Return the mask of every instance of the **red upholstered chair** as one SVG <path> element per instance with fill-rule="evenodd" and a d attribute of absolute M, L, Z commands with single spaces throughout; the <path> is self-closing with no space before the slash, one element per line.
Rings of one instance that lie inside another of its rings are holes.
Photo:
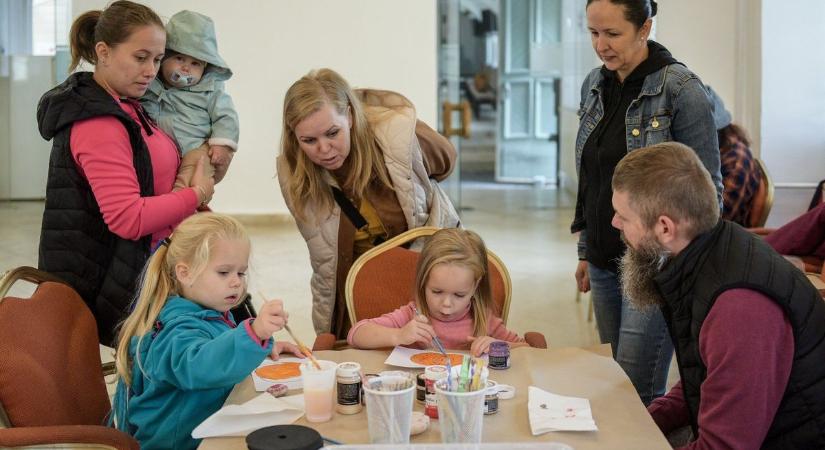
<path fill-rule="evenodd" d="M 76 292 L 58 279 L 46 273 L 30 267 L 22 267 L 6 272 L 0 280 L 0 355 L 0 402 L 7 428 L 0 429 L 0 447 L 47 446 L 51 448 L 94 448 L 139 449 L 138 442 L 128 435 L 104 424 L 111 408 L 104 379 L 95 320 L 88 308 Z M 5 297 L 9 289 L 17 280 L 25 280 L 38 284 L 31 298 Z"/>
<path fill-rule="evenodd" d="M 392 311 L 408 303 L 413 297 L 416 267 L 419 253 L 402 246 L 419 238 L 429 236 L 439 230 L 435 227 L 420 227 L 403 233 L 366 252 L 352 265 L 346 281 L 345 294 L 349 316 L 353 324 L 362 319 L 376 317 Z M 512 288 L 509 273 L 499 257 L 488 249 L 488 264 L 490 272 L 491 289 L 495 305 L 494 313 L 502 319 L 506 325 L 509 312 Z M 313 350 L 326 350 L 345 345 L 345 343 L 337 342 L 330 333 L 317 336 Z M 530 346 L 540 348 L 547 348 L 546 338 L 539 332 L 527 332 L 524 336 Z"/>

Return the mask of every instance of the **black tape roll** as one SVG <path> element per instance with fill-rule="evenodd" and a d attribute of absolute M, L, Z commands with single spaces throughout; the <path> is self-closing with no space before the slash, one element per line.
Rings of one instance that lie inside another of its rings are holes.
<path fill-rule="evenodd" d="M 299 425 L 277 425 L 259 429 L 249 434 L 246 438 L 246 444 L 250 450 L 317 450 L 323 447 L 323 441 L 321 435 L 315 430 L 311 428 Z"/>

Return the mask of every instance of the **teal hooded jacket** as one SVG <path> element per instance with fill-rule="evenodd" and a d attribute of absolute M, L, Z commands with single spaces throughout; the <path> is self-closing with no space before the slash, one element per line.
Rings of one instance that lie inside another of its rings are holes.
<path fill-rule="evenodd" d="M 203 76 L 198 83 L 184 88 L 166 87 L 160 79 L 161 75 L 154 79 L 141 100 L 143 107 L 152 118 L 156 120 L 160 128 L 175 140 L 183 153 L 196 148 L 207 142 L 211 145 L 225 145 L 237 151 L 239 135 L 239 119 L 231 98 L 224 90 L 224 82 L 232 77 L 232 72 L 219 54 L 213 22 L 210 18 L 201 14 L 184 10 L 173 15 L 166 26 L 167 40 L 166 49 L 190 56 L 208 63 Z"/>
<path fill-rule="evenodd" d="M 250 336 L 243 324 L 236 326 L 230 312 L 224 314 L 201 306 L 182 297 L 170 297 L 162 310 L 152 331 L 141 338 L 133 337 L 130 344 L 129 355 L 131 361 L 132 383 L 129 387 L 119 379 L 113 404 L 114 422 L 118 429 L 129 433 L 139 441 L 142 449 L 195 449 L 200 442 L 191 437 L 192 430 L 212 414 L 221 408 L 234 386 L 250 374 L 272 350 L 272 337 L 263 344 Z"/>

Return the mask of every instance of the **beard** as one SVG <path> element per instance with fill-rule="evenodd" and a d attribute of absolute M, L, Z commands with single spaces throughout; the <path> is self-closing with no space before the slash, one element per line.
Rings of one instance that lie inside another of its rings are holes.
<path fill-rule="evenodd" d="M 633 305 L 641 309 L 645 309 L 655 306 L 663 305 L 664 301 L 656 284 L 654 278 L 670 257 L 670 252 L 666 249 L 650 234 L 646 235 L 635 248 L 630 245 L 622 232 L 621 238 L 626 245 L 626 251 L 619 263 L 619 267 L 622 291 L 623 295 L 630 300 Z"/>

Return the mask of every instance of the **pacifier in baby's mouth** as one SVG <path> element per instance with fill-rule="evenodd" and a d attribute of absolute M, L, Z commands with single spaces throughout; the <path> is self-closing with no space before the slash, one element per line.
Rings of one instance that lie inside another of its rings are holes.
<path fill-rule="evenodd" d="M 176 70 L 172 72 L 169 78 L 169 82 L 176 87 L 181 88 L 193 85 L 198 81 L 194 75 L 182 73 L 182 72 Z"/>

